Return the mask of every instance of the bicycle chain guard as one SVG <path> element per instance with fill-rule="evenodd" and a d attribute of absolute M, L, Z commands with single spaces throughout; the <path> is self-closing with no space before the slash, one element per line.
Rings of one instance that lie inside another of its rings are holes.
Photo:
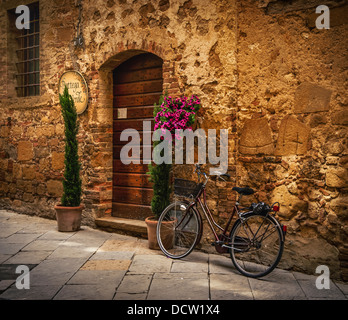
<path fill-rule="evenodd" d="M 221 243 L 215 242 L 212 244 L 214 245 L 217 252 L 221 254 L 224 253 L 228 253 L 228 250 L 229 248 L 221 246 L 225 243 L 225 240 L 227 240 L 223 238 L 227 238 L 222 234 L 221 233 L 218 237 Z"/>

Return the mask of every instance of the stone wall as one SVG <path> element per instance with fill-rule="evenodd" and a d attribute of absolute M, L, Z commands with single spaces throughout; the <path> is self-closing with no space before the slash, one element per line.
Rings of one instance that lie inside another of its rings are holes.
<path fill-rule="evenodd" d="M 259 192 L 246 201 L 278 201 L 282 203 L 280 217 L 288 226 L 288 243 L 284 257 L 285 267 L 297 268 L 312 273 L 318 264 L 328 264 L 335 277 L 346 276 L 347 258 L 347 140 L 347 99 L 345 94 L 347 77 L 347 26 L 341 13 L 347 6 L 331 8 L 331 30 L 319 30 L 315 28 L 315 4 L 307 5 L 301 0 L 285 7 L 284 1 L 184 0 L 135 1 L 123 0 L 83 0 L 82 27 L 85 44 L 83 48 L 73 46 L 79 9 L 74 0 L 40 0 L 40 67 L 41 95 L 37 97 L 19 98 L 14 96 L 13 79 L 14 75 L 13 38 L 9 25 L 11 21 L 6 11 L 31 1 L 2 1 L 0 3 L 0 28 L 4 36 L 0 40 L 0 72 L 7 76 L 0 78 L 0 206 L 13 209 L 20 212 L 54 218 L 53 206 L 61 197 L 64 154 L 64 129 L 57 93 L 59 77 L 65 70 L 78 70 L 84 75 L 89 87 L 89 107 L 79 118 L 81 124 L 79 136 L 83 186 L 83 202 L 86 208 L 83 223 L 93 226 L 95 217 L 110 213 L 112 197 L 112 132 L 113 110 L 112 71 L 125 60 L 142 52 L 151 52 L 162 58 L 164 87 L 172 95 L 197 94 L 203 103 L 203 129 L 229 129 L 229 173 L 233 176 L 230 182 L 211 182 L 208 188 L 209 204 L 217 220 L 222 222 L 231 212 L 235 197 L 230 188 L 235 185 L 253 187 Z M 194 178 L 192 166 L 183 165 L 174 169 L 177 177 Z"/>
<path fill-rule="evenodd" d="M 254 200 L 272 202 L 277 201 L 281 202 L 280 218 L 288 227 L 287 244 L 283 263 L 300 270 L 315 270 L 316 266 L 323 264 L 329 265 L 332 272 L 338 273 L 340 269 L 344 269 L 344 276 L 347 280 L 347 242 L 348 238 L 347 217 L 347 184 L 348 180 L 347 165 L 347 126 L 348 116 L 346 92 L 347 88 L 347 20 L 339 17 L 339 13 L 347 12 L 347 6 L 331 8 L 331 27 L 328 31 L 315 28 L 315 7 L 322 3 L 298 1 L 293 5 L 275 1 L 243 1 L 238 14 L 238 45 L 237 66 L 239 78 L 238 83 L 238 153 L 237 180 L 239 184 L 249 185 L 258 191 Z"/>

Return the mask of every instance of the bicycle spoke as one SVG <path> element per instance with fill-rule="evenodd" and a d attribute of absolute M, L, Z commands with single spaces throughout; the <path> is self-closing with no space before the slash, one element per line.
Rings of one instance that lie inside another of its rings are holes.
<path fill-rule="evenodd" d="M 273 270 L 278 263 L 282 253 L 283 245 L 281 234 L 281 230 L 271 217 L 263 217 L 255 215 L 249 215 L 249 216 L 238 222 L 231 233 L 231 247 L 230 252 L 232 261 L 238 270 L 244 274 L 251 277 L 258 277 L 266 275 Z"/>
<path fill-rule="evenodd" d="M 276 227 L 273 227 L 273 231 L 271 232 L 266 236 L 266 233 L 267 231 L 260 235 L 255 240 L 259 241 L 263 241 L 269 237 L 275 232 L 277 232 L 277 231 Z"/>
<path fill-rule="evenodd" d="M 181 258 L 190 253 L 193 249 L 199 236 L 200 228 L 200 221 L 193 208 L 188 211 L 183 210 L 179 203 L 173 203 L 164 211 L 159 219 L 157 230 L 157 237 L 160 248 L 166 256 L 173 258 Z"/>

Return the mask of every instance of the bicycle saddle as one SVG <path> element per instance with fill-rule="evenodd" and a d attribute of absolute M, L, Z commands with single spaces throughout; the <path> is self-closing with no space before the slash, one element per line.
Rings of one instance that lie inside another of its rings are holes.
<path fill-rule="evenodd" d="M 233 187 L 232 190 L 237 192 L 242 195 L 250 195 L 254 193 L 254 190 L 252 188 L 248 187 L 241 188 L 239 187 Z"/>

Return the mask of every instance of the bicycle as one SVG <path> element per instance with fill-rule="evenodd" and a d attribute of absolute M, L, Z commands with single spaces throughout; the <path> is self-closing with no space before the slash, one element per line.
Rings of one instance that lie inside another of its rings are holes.
<path fill-rule="evenodd" d="M 197 205 L 199 205 L 214 235 L 215 240 L 212 244 L 219 253 L 229 253 L 233 264 L 240 273 L 248 277 L 257 278 L 267 275 L 277 266 L 283 253 L 286 231 L 286 226 L 280 224 L 271 213 L 278 212 L 280 207 L 277 201 L 271 207 L 262 202 L 254 203 L 249 208 L 239 208 L 242 197 L 253 194 L 254 190 L 248 187 L 241 188 L 236 186 L 231 189 L 239 195 L 232 212 L 225 226 L 220 226 L 215 220 L 206 202 L 206 185 L 210 177 L 201 169 L 200 165 L 196 165 L 195 172 L 198 176 L 198 183 L 182 179 L 175 179 L 174 186 L 174 194 L 185 198 L 171 203 L 162 213 L 158 220 L 157 237 L 159 247 L 166 256 L 173 259 L 180 259 L 188 255 L 201 240 L 203 229 L 203 220 Z M 217 178 L 224 180 L 230 178 L 230 174 L 217 174 Z M 231 229 L 231 222 L 236 214 L 237 218 Z M 204 183 L 200 182 L 202 174 L 205 179 Z M 215 228 L 220 229 L 220 235 Z"/>

